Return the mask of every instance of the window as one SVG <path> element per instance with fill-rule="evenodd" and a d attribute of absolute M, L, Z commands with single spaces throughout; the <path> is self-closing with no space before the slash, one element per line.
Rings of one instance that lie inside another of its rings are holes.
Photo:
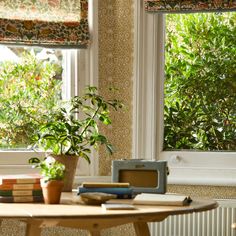
<path fill-rule="evenodd" d="M 63 65 L 61 98 L 64 99 L 69 99 L 71 96 L 78 95 L 85 85 L 93 85 L 97 86 L 97 6 L 98 2 L 96 1 L 89 0 L 89 24 L 91 32 L 92 38 L 91 40 L 92 42 L 89 48 L 85 50 L 60 50 L 63 57 L 62 63 Z M 17 173 L 24 173 L 33 171 L 30 165 L 28 165 L 28 159 L 33 156 L 40 155 L 44 155 L 41 153 L 36 153 L 29 150 L 21 150 L 0 150 L 0 174 Z M 97 163 L 93 163 L 89 166 L 84 163 L 80 163 L 78 171 L 80 175 L 93 175 L 97 170 Z"/>
<path fill-rule="evenodd" d="M 3 62 L 0 67 L 1 75 L 1 103 L 0 122 L 1 126 L 0 157 L 0 174 L 8 174 L 10 168 L 11 173 L 24 173 L 29 170 L 32 171 L 31 167 L 27 165 L 29 157 L 44 155 L 41 153 L 35 153 L 30 147 L 30 139 L 35 129 L 43 120 L 43 114 L 48 114 L 63 99 L 68 99 L 72 96 L 77 95 L 79 91 L 77 80 L 78 80 L 78 60 L 85 61 L 85 54 L 79 50 L 57 50 L 37 48 L 10 47 L 2 46 L 1 49 L 8 53 L 3 54 L 10 57 L 11 62 Z M 80 75 L 82 78 L 83 69 Z M 85 85 L 81 81 L 81 86 Z M 2 61 L 5 60 L 2 56 Z"/>
<path fill-rule="evenodd" d="M 135 61 L 134 102 L 134 130 L 133 135 L 134 139 L 133 152 L 133 158 L 156 159 L 167 160 L 170 170 L 169 183 L 184 184 L 223 185 L 230 185 L 235 186 L 236 172 L 235 168 L 236 160 L 236 152 L 216 151 L 207 152 L 203 151 L 163 151 L 164 129 L 164 80 L 165 76 L 164 69 L 165 63 L 164 59 L 165 31 L 165 14 L 155 14 L 145 13 L 140 1 L 135 6 L 136 15 L 135 22 L 135 35 L 136 39 L 135 52 L 136 63 Z"/>

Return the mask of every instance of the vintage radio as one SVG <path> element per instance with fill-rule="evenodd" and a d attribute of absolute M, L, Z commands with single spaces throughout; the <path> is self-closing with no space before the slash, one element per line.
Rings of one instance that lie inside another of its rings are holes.
<path fill-rule="evenodd" d="M 146 192 L 153 193 L 165 193 L 167 186 L 167 178 L 168 172 L 167 161 L 152 161 L 136 159 L 130 160 L 114 160 L 112 163 L 112 182 L 129 182 L 133 189 L 134 193 Z"/>

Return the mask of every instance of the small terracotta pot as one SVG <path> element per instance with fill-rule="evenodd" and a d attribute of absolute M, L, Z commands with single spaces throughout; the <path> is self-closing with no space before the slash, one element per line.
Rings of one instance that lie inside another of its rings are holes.
<path fill-rule="evenodd" d="M 45 204 L 58 204 L 60 203 L 60 199 L 63 186 L 64 182 L 62 181 L 57 180 L 53 180 L 46 182 L 44 182 L 44 179 L 41 179 L 40 181 L 42 189 L 44 200 Z"/>

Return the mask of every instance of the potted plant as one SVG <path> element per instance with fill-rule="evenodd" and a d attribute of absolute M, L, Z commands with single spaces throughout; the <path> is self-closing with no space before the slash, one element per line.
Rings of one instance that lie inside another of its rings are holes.
<path fill-rule="evenodd" d="M 98 94 L 97 88 L 89 86 L 85 90 L 83 95 L 74 97 L 69 101 L 62 104 L 51 114 L 50 114 L 46 123 L 40 126 L 35 139 L 34 148 L 36 148 L 48 152 L 58 161 L 64 164 L 66 169 L 65 174 L 64 186 L 63 191 L 71 191 L 76 168 L 78 160 L 78 158 L 83 158 L 90 163 L 90 158 L 91 148 L 98 148 L 99 145 L 105 145 L 109 153 L 113 154 L 113 147 L 106 137 L 99 132 L 99 125 L 107 125 L 111 124 L 111 120 L 109 116 L 109 107 L 117 110 L 123 106 L 121 102 L 118 99 L 108 100 Z"/>
<path fill-rule="evenodd" d="M 57 162 L 54 158 L 50 157 L 48 157 L 41 161 L 39 158 L 34 157 L 34 158 L 29 159 L 29 163 L 32 164 L 34 168 L 39 168 L 42 176 L 42 178 L 40 182 L 42 189 L 45 204 L 58 204 L 60 201 L 61 194 L 64 182 L 63 181 L 65 173 L 65 166 L 61 163 Z"/>

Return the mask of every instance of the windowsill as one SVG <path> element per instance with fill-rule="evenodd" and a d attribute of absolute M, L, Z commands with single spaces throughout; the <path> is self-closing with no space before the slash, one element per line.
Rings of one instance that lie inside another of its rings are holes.
<path fill-rule="evenodd" d="M 202 185 L 225 186 L 236 186 L 235 152 L 207 152 L 185 151 L 164 151 L 159 154 L 161 160 L 167 160 L 170 171 L 170 175 L 168 177 L 168 183 L 171 184 L 196 185 Z"/>
<path fill-rule="evenodd" d="M 214 168 L 204 167 L 206 168 L 200 167 L 170 167 L 170 174 L 168 177 L 168 184 L 190 185 L 202 185 L 223 186 L 236 186 L 236 168 L 224 169 L 226 168 Z"/>

